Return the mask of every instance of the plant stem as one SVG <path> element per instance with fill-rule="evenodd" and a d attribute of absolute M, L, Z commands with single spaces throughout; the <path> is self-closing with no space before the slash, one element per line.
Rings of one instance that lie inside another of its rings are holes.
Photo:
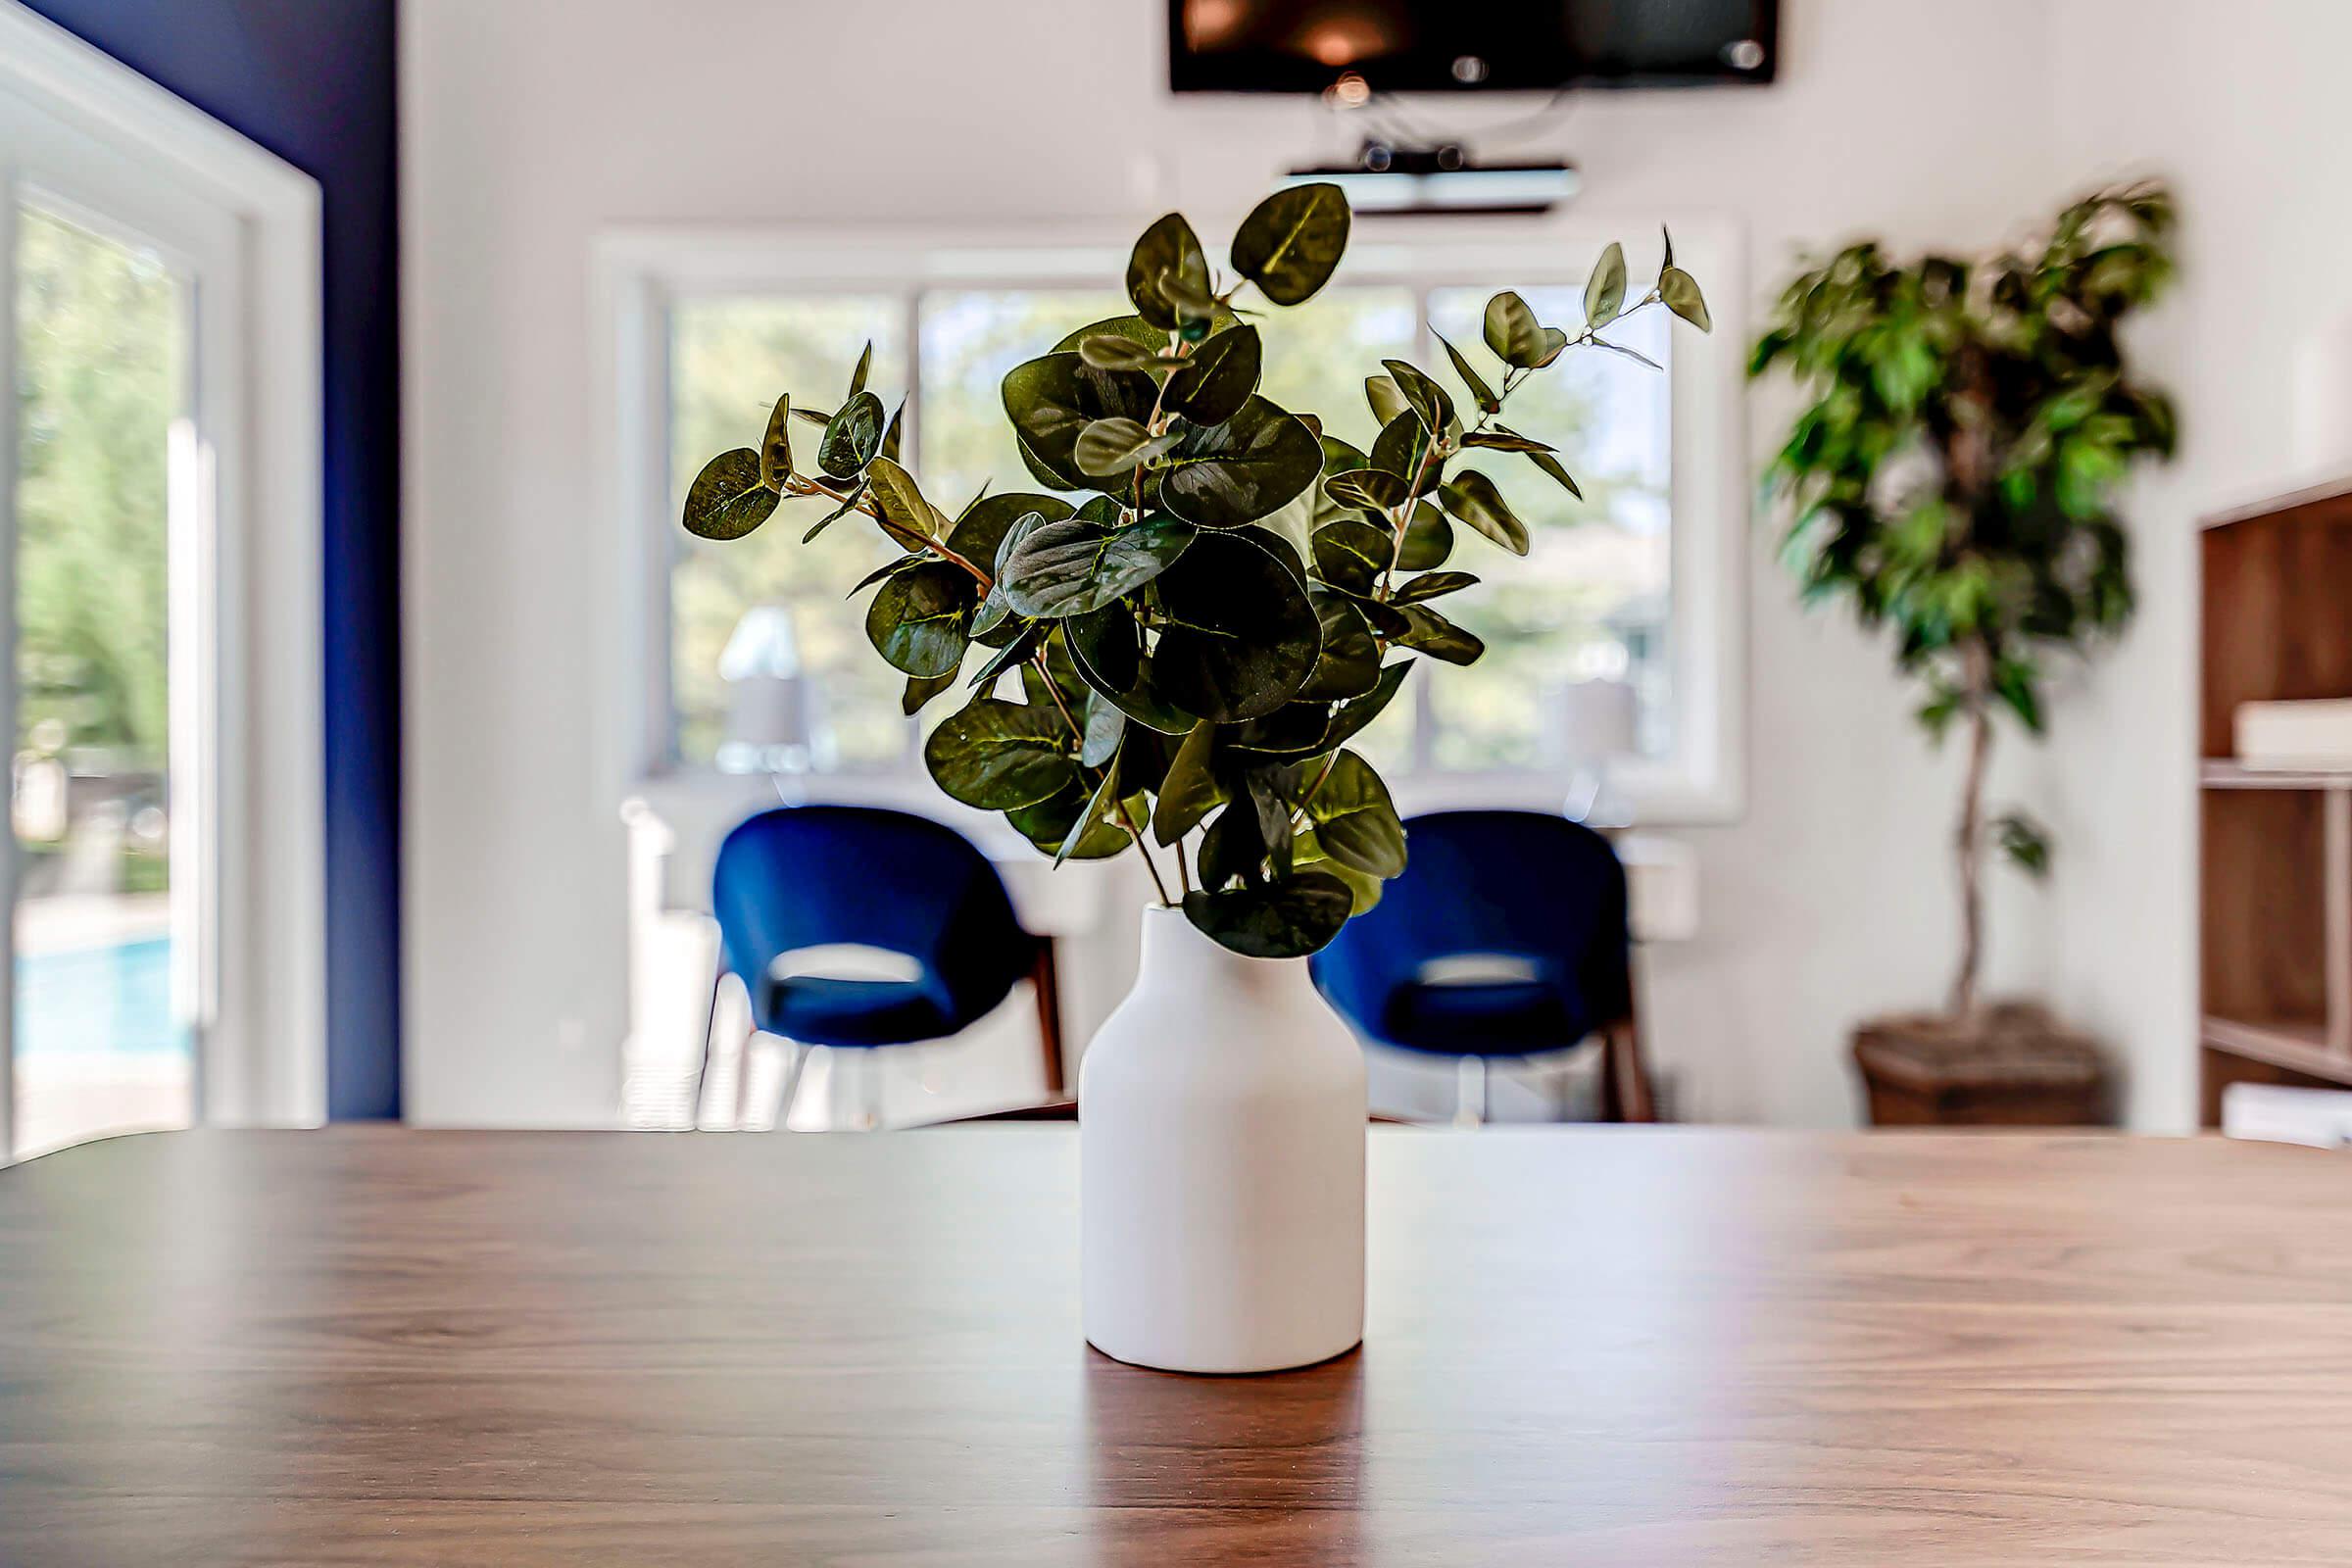
<path fill-rule="evenodd" d="M 979 583 L 984 593 L 994 587 L 993 578 L 986 571 L 940 540 L 923 535 L 925 547 L 944 561 L 964 570 Z M 823 482 L 796 474 L 787 479 L 787 493 L 805 496 L 819 495 L 838 501 L 849 500 L 848 494 Z M 877 503 L 865 496 L 855 503 L 855 510 L 879 520 L 883 515 Z"/>
<path fill-rule="evenodd" d="M 1135 823 L 1124 801 L 1116 803 L 1121 826 L 1127 831 L 1146 866 L 1163 907 L 1177 907 L 1179 903 L 1169 898 L 1166 886 L 1145 843 L 1144 836 Z M 1183 862 L 1179 847 L 1178 859 L 1180 867 Z"/>
<path fill-rule="evenodd" d="M 1302 795 L 1297 805 L 1298 815 L 1293 818 L 1293 832 L 1297 831 L 1303 823 L 1312 801 L 1334 771 L 1339 751 L 1334 751 L 1326 759 L 1323 766 L 1311 785 Z"/>
<path fill-rule="evenodd" d="M 1042 646 L 1032 655 L 1031 660 L 1054 703 L 1073 738 L 1083 743 L 1084 730 L 1075 719 L 1054 679 L 1046 654 Z M 1114 802 L 1119 817 L 1119 825 L 1127 831 L 1142 858 L 1163 906 L 1173 906 L 1164 882 L 1124 802 Z M 1082 832 L 1085 826 L 1083 822 L 1073 827 L 1072 832 Z M 1102 772 L 1096 770 L 1096 783 L 1100 784 Z"/>
<path fill-rule="evenodd" d="M 1438 432 L 1428 431 L 1421 458 L 1408 483 L 1408 495 L 1396 509 L 1393 520 L 1392 556 L 1378 585 L 1376 597 L 1385 602 L 1390 597 L 1392 580 L 1400 561 L 1403 542 L 1414 508 L 1418 504 L 1421 485 L 1437 453 L 1440 437 Z"/>
<path fill-rule="evenodd" d="M 1989 652 L 1980 639 L 1965 647 L 1963 682 L 1970 733 L 1969 752 L 1956 843 L 1959 863 L 1962 908 L 1961 954 L 1947 1010 L 1964 1020 L 1976 1011 L 1983 934 L 1983 797 L 1992 739 Z"/>

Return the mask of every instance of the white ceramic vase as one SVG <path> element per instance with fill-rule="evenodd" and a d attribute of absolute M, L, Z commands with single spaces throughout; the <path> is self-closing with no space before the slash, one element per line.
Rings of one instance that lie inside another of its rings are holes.
<path fill-rule="evenodd" d="M 1313 988 L 1304 959 L 1262 960 L 1233 954 L 1197 930 L 1178 909 L 1147 909 L 1137 985 L 1089 1042 L 1080 1070 L 1083 1324 L 1088 1341 L 1107 1355 L 1142 1366 L 1193 1373 L 1259 1373 L 1314 1363 L 1342 1353 L 1361 1341 L 1364 1286 L 1365 1060 L 1354 1036 Z"/>

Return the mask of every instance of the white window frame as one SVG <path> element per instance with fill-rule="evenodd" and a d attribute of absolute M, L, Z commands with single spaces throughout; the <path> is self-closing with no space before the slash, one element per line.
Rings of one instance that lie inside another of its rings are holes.
<path fill-rule="evenodd" d="M 602 493 L 610 498 L 612 614 L 611 731 L 601 742 L 612 799 L 741 796 L 743 782 L 671 761 L 669 606 L 673 513 L 669 461 L 668 332 L 673 305 L 697 297 L 829 291 L 903 294 L 908 298 L 908 392 L 919 373 L 914 297 L 925 288 L 1115 287 L 1140 221 L 986 227 L 625 228 L 599 235 L 591 259 Z M 1631 760 L 1612 769 L 1612 787 L 1644 824 L 1728 822 L 1742 809 L 1742 559 L 1749 504 L 1742 413 L 1745 268 L 1740 228 L 1724 218 L 1673 218 L 1677 261 L 1709 286 L 1713 334 L 1676 328 L 1671 368 L 1672 646 L 1675 748 L 1671 759 Z M 1580 287 L 1605 243 L 1656 232 L 1656 219 L 1604 222 L 1573 214 L 1542 220 L 1464 217 L 1397 223 L 1360 220 L 1337 284 L 1409 287 L 1423 301 L 1431 288 L 1452 286 Z M 1417 770 L 1391 780 L 1409 810 L 1463 804 L 1558 809 L 1568 781 L 1540 770 L 1470 772 Z M 904 783 L 846 773 L 808 782 L 829 798 L 903 795 Z M 1239 213 L 1203 223 L 1202 233 L 1227 233 Z"/>
<path fill-rule="evenodd" d="M 12 0 L 0 0 L 0 97 L 45 119 L 58 133 L 0 163 L 0 296 L 13 303 L 17 192 L 151 191 L 150 212 L 169 200 L 206 214 L 205 233 L 196 313 L 201 482 L 196 570 L 173 572 L 174 640 L 172 680 L 194 683 L 196 733 L 174 718 L 174 771 L 194 750 L 202 821 L 192 895 L 205 947 L 196 983 L 198 1119 L 212 1125 L 318 1125 L 326 1115 L 322 629 L 322 441 L 320 200 L 318 182 L 144 77 Z M 14 616 L 14 416 L 0 412 L 0 630 Z M 0 1160 L 11 1145 L 13 975 L 0 963 Z M 14 681 L 0 681 L 0 736 L 15 736 Z M 0 333 L 0 385 L 14 385 L 14 329 Z M 0 907 L 14 908 L 13 865 L 0 864 Z"/>

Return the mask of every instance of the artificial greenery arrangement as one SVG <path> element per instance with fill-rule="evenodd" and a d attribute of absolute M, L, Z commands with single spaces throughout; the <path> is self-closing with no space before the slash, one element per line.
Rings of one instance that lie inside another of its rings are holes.
<path fill-rule="evenodd" d="M 2021 811 L 1986 821 L 1984 792 L 1996 710 L 2005 709 L 2033 734 L 2042 732 L 2045 658 L 2119 631 L 2132 611 L 2125 533 L 2113 510 L 2116 489 L 2135 458 L 2171 456 L 2176 423 L 2165 396 L 2130 377 L 2117 333 L 2128 315 L 2156 298 L 2171 277 L 2172 199 L 2159 185 L 2096 193 L 2067 208 L 2039 246 L 1978 260 L 1932 254 L 1900 266 L 1873 243 L 1855 244 L 1792 281 L 1751 358 L 1751 375 L 1785 368 L 1810 398 L 1765 477 L 1795 513 L 1784 547 L 1808 602 L 1843 596 L 1868 627 L 1892 626 L 1899 667 L 1926 687 L 1918 717 L 1935 740 L 1963 724 L 1970 744 L 1956 845 L 1962 901 L 1962 950 L 1948 1009 L 1965 1018 L 1977 1009 L 1983 922 L 1981 873 L 1988 825 L 2011 860 L 2037 876 L 2048 866 L 2047 835 Z"/>
<path fill-rule="evenodd" d="M 907 677 L 903 708 L 909 715 L 961 682 L 973 695 L 928 737 L 926 767 L 950 797 L 1004 816 L 1055 860 L 1139 852 L 1161 898 L 1228 950 L 1276 958 L 1319 950 L 1405 865 L 1405 837 L 1383 781 L 1348 744 L 1395 699 L 1415 656 L 1466 665 L 1483 646 L 1433 605 L 1479 579 L 1448 568 L 1455 521 L 1519 556 L 1529 535 L 1488 476 L 1457 462 L 1473 452 L 1530 461 L 1576 494 L 1553 447 L 1497 421 L 1514 389 L 1573 349 L 1633 353 L 1599 335 L 1615 320 L 1654 304 L 1706 327 L 1699 286 L 1667 256 L 1653 287 L 1630 299 L 1622 248 L 1610 245 L 1590 279 L 1581 330 L 1543 325 L 1516 293 L 1498 293 L 1485 311 L 1484 337 L 1501 369 L 1482 374 L 1459 349 L 1445 345 L 1468 407 L 1414 365 L 1388 359 L 1364 386 L 1381 430 L 1369 453 L 1323 434 L 1317 416 L 1284 410 L 1257 392 L 1265 349 L 1254 305 L 1298 306 L 1333 275 L 1349 234 L 1349 210 L 1337 186 L 1311 183 L 1270 195 L 1239 225 L 1222 279 L 1182 215 L 1163 216 L 1136 241 L 1124 279 L 1135 313 L 1082 326 L 1004 377 L 1003 404 L 1036 491 L 985 492 L 950 517 L 898 461 L 900 421 L 866 386 L 862 358 L 838 408 L 822 413 L 780 397 L 760 445 L 723 452 L 703 468 L 684 502 L 685 528 L 712 540 L 746 536 L 789 499 L 825 505 L 807 537 L 857 512 L 905 551 L 872 574 L 866 632 L 882 658 Z M 789 441 L 793 418 L 823 426 L 810 467 Z M 996 695 L 1017 669 L 1018 699 Z"/>

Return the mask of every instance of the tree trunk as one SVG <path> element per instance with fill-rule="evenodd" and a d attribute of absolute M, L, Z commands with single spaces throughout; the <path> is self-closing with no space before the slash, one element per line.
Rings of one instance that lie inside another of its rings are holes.
<path fill-rule="evenodd" d="M 1956 1018 L 1966 1019 L 1976 1012 L 1983 943 L 1983 797 L 1992 738 L 1989 654 L 1982 643 L 1972 643 L 1964 652 L 1965 711 L 1969 728 L 1969 751 L 1956 842 L 1962 907 L 1961 954 L 1947 1010 Z"/>

